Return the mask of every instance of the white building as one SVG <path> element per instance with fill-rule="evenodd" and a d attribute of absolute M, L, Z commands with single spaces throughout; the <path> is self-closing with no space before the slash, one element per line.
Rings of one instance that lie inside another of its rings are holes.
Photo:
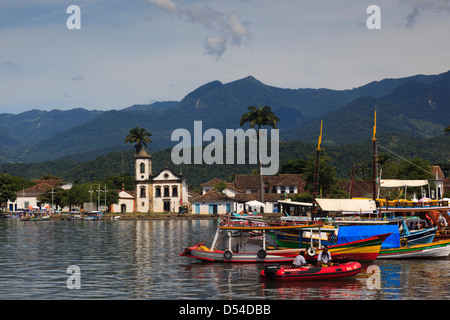
<path fill-rule="evenodd" d="M 29 188 L 16 192 L 16 200 L 12 201 L 8 200 L 7 205 L 7 211 L 13 212 L 22 209 L 43 209 L 47 208 L 50 209 L 52 204 L 50 203 L 42 203 L 38 200 L 38 196 L 46 192 L 50 189 L 60 184 L 60 180 L 34 180 L 37 184 Z"/>
<path fill-rule="evenodd" d="M 121 213 L 134 212 L 135 210 L 135 196 L 129 191 L 122 190 L 118 192 L 119 196 L 119 199 L 118 204 L 112 204 L 110 207 L 110 212 L 113 213 Z"/>
<path fill-rule="evenodd" d="M 304 192 L 305 183 L 300 174 L 281 174 L 277 176 L 263 176 L 264 192 L 264 207 L 250 207 L 244 203 L 254 200 L 260 201 L 260 177 L 257 175 L 243 175 L 235 174 L 235 182 L 224 182 L 227 186 L 221 193 L 214 189 L 216 185 L 223 182 L 221 179 L 215 178 L 201 185 L 203 189 L 202 196 L 191 199 L 192 207 L 192 213 L 207 214 L 216 213 L 220 214 L 228 212 L 235 212 L 239 213 L 246 210 L 254 211 L 275 212 L 280 212 L 281 208 L 278 201 L 287 198 L 289 194 L 295 194 Z"/>
<path fill-rule="evenodd" d="M 233 199 L 218 191 L 214 189 L 210 189 L 210 190 L 200 196 L 195 198 L 191 200 L 192 209 L 192 213 L 197 214 L 225 214 L 230 213 L 234 211 L 234 199 Z"/>
<path fill-rule="evenodd" d="M 162 169 L 155 177 L 152 173 L 152 157 L 143 148 L 135 157 L 135 170 L 136 198 L 135 211 L 144 213 L 163 212 L 178 212 L 180 206 L 188 206 L 188 191 L 186 182 L 181 173 L 178 175 L 168 168 Z"/>

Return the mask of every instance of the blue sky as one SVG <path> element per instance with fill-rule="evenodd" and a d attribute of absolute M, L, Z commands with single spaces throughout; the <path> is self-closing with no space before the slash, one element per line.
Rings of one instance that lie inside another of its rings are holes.
<path fill-rule="evenodd" d="M 43 0 L 2 0 L 0 6 L 0 112 L 18 113 L 35 108 L 43 110 L 81 108 L 103 110 L 120 109 L 136 104 L 144 104 L 156 101 L 179 100 L 202 84 L 215 80 L 226 83 L 251 75 L 266 84 L 286 88 L 314 88 L 349 89 L 377 80 L 421 74 L 437 74 L 450 70 L 450 0 L 320 0 L 314 1 L 292 0 L 105 0 L 77 0 L 65 1 Z M 365 24 L 368 18 L 367 7 L 375 4 L 381 8 L 381 30 L 369 30 Z M 65 11 L 69 5 L 78 5 L 81 10 L 81 30 L 69 30 L 65 24 L 70 15 Z"/>

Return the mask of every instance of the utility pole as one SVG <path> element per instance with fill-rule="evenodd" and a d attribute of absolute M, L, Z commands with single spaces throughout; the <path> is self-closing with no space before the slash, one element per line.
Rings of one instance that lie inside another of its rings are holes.
<path fill-rule="evenodd" d="M 106 189 L 106 185 L 105 183 L 105 189 L 104 191 L 105 195 L 104 196 L 105 200 L 104 198 L 105 202 L 105 209 L 107 206 L 107 200 L 106 202 L 107 198 L 107 191 L 109 190 Z"/>
<path fill-rule="evenodd" d="M 54 197 L 55 191 L 54 193 L 54 188 L 52 185 L 52 191 L 50 192 L 52 196 L 52 207 L 51 208 L 53 212 L 54 210 Z"/>
<path fill-rule="evenodd" d="M 98 190 L 98 205 L 97 210 L 99 210 L 100 206 L 100 195 L 101 189 L 100 184 L 99 182 L 98 188 L 97 192 Z"/>

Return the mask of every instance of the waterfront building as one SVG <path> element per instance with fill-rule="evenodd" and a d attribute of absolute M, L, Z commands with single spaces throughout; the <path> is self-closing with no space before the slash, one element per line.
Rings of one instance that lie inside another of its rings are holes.
<path fill-rule="evenodd" d="M 210 189 L 205 193 L 191 200 L 192 209 L 192 213 L 197 214 L 228 214 L 234 211 L 234 199 L 221 192 L 220 192 L 215 189 Z"/>
<path fill-rule="evenodd" d="M 162 170 L 157 174 L 153 176 L 152 169 L 152 156 L 147 153 L 143 148 L 139 153 L 135 155 L 135 187 L 136 198 L 135 211 L 143 213 L 166 212 L 178 212 L 181 207 L 188 206 L 188 191 L 186 181 L 183 177 L 182 173 L 177 174 L 167 167 Z"/>
<path fill-rule="evenodd" d="M 53 187 L 59 186 L 61 183 L 61 181 L 56 179 L 54 180 L 32 180 L 37 184 L 29 188 L 21 190 L 16 192 L 16 200 L 14 201 L 8 200 L 7 205 L 7 211 L 13 212 L 22 209 L 40 209 L 51 208 L 51 204 L 46 203 L 42 203 L 37 199 L 40 195 L 46 192 Z"/>
<path fill-rule="evenodd" d="M 134 212 L 135 210 L 135 197 L 132 191 L 120 190 L 119 192 L 118 190 L 119 200 L 117 204 L 111 204 L 109 209 L 111 213 L 119 213 Z"/>
<path fill-rule="evenodd" d="M 250 210 L 250 211 L 279 212 L 281 209 L 278 201 L 284 199 L 290 195 L 304 192 L 305 183 L 300 174 L 281 174 L 277 176 L 263 176 L 264 192 L 264 208 L 258 208 L 246 207 L 245 203 L 254 200 L 260 201 L 260 179 L 258 175 L 235 175 L 235 182 L 225 182 L 226 187 L 221 193 L 214 189 L 214 186 L 223 181 L 216 178 L 202 184 L 203 194 L 200 196 L 192 199 L 192 213 L 197 214 L 224 214 L 228 212 L 240 212 Z"/>

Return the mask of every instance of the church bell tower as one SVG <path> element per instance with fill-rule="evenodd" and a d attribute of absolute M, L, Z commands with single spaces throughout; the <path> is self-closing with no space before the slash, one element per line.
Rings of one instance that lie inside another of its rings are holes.
<path fill-rule="evenodd" d="M 144 213 L 152 212 L 152 186 L 151 182 L 152 178 L 152 156 L 150 155 L 142 148 L 140 152 L 135 155 L 135 165 L 136 205 L 136 211 Z"/>

